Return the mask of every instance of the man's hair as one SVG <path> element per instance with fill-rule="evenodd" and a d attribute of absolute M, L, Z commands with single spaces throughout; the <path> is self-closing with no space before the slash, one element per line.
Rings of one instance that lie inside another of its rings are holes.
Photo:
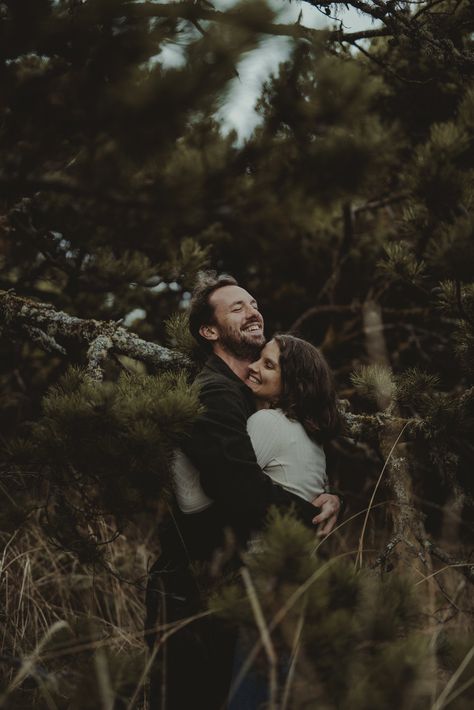
<path fill-rule="evenodd" d="M 217 290 L 225 286 L 234 285 L 238 286 L 237 280 L 229 274 L 223 274 L 219 275 L 214 271 L 199 271 L 197 282 L 193 291 L 192 296 L 189 314 L 189 328 L 192 335 L 200 346 L 207 352 L 212 351 L 212 342 L 201 336 L 199 332 L 202 325 L 208 325 L 214 323 L 214 309 L 209 302 L 210 296 Z"/>
<path fill-rule="evenodd" d="M 309 437 L 318 443 L 324 444 L 340 433 L 342 421 L 337 408 L 336 393 L 332 373 L 322 353 L 309 342 L 288 334 L 274 335 L 280 351 L 279 361 L 281 373 L 282 388 L 278 405 L 289 418 L 299 421 L 305 429 Z"/>

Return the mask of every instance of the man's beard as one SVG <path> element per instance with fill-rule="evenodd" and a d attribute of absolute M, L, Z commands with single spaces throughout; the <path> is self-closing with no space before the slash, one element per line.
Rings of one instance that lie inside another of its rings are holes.
<path fill-rule="evenodd" d="M 257 340 L 249 334 L 241 331 L 237 331 L 230 329 L 224 329 L 221 327 L 219 333 L 219 341 L 223 348 L 229 353 L 240 359 L 252 362 L 259 359 L 261 350 L 265 344 L 266 341 L 263 335 Z"/>

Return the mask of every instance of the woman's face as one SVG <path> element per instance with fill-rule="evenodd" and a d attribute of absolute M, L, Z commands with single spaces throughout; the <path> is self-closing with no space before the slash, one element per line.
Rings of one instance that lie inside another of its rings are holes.
<path fill-rule="evenodd" d="M 280 397 L 281 391 L 281 372 L 279 363 L 280 355 L 280 351 L 276 340 L 271 340 L 265 345 L 260 354 L 260 358 L 249 366 L 249 370 L 246 383 L 256 397 L 269 402 L 274 402 Z"/>

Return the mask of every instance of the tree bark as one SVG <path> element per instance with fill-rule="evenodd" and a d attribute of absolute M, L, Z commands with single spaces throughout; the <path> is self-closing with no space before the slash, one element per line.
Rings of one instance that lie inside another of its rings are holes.
<path fill-rule="evenodd" d="M 401 440 L 406 428 L 403 418 L 399 416 L 398 407 L 391 405 L 391 415 L 385 419 L 385 427 L 379 432 L 379 443 L 382 456 L 386 462 L 387 484 L 392 498 L 391 513 L 393 524 L 393 538 L 401 542 L 397 547 L 397 556 L 402 563 L 413 564 L 414 557 L 425 566 L 422 572 L 426 573 L 426 565 L 431 566 L 424 555 L 419 541 L 427 538 L 420 512 L 415 504 L 411 477 L 408 460 L 403 450 L 404 446 Z M 369 300 L 363 304 L 362 312 L 367 352 L 370 362 L 390 369 L 390 362 L 383 332 L 382 308 L 374 301 Z M 386 393 L 381 391 L 380 396 L 386 408 Z"/>

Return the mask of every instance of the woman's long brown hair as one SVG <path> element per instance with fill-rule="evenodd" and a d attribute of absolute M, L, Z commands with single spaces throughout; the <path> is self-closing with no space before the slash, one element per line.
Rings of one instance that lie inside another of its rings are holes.
<path fill-rule="evenodd" d="M 341 429 L 341 418 L 337 408 L 335 387 L 331 371 L 322 353 L 309 342 L 288 334 L 274 336 L 280 351 L 280 364 L 282 387 L 278 405 L 289 418 L 299 421 L 305 429 L 309 437 L 318 443 L 324 444 L 337 435 Z"/>

